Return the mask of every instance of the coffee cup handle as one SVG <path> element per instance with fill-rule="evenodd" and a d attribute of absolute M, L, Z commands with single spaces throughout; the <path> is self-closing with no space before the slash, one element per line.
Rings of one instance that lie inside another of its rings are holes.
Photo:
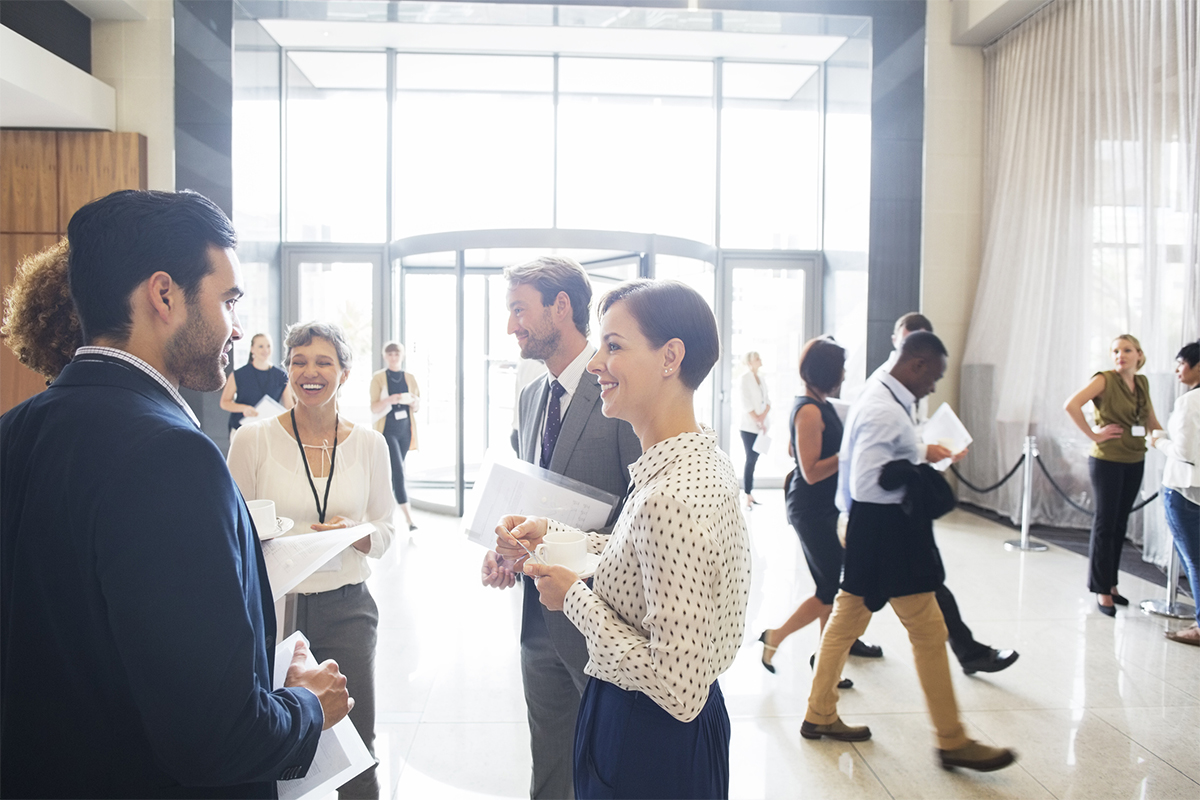
<path fill-rule="evenodd" d="M 537 559 L 544 564 L 548 563 L 544 554 L 545 548 L 545 544 L 538 544 L 534 549 L 534 553 Z"/>

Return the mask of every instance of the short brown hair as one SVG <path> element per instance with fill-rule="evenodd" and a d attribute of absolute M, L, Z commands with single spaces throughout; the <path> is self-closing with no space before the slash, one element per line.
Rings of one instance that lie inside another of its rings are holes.
<path fill-rule="evenodd" d="M 827 394 L 832 391 L 843 381 L 846 351 L 830 337 L 823 336 L 807 341 L 802 350 L 799 366 L 799 373 L 802 380 L 806 385 Z"/>
<path fill-rule="evenodd" d="M 599 318 L 618 302 L 624 302 L 637 323 L 640 330 L 654 348 L 660 348 L 669 340 L 677 338 L 683 342 L 685 349 L 684 360 L 679 370 L 681 379 L 685 386 L 694 391 L 705 379 L 720 356 L 720 342 L 715 317 L 709 305 L 697 291 L 681 282 L 674 280 L 635 279 L 620 285 L 604 295 L 598 307 Z"/>
<path fill-rule="evenodd" d="M 314 322 L 298 323 L 288 327 L 284 344 L 286 352 L 285 366 L 289 366 L 293 348 L 310 345 L 314 338 L 324 339 L 334 347 L 340 368 L 348 370 L 352 367 L 353 353 L 343 329 L 337 324 L 312 321 Z"/>
<path fill-rule="evenodd" d="M 589 312 L 592 290 L 586 271 L 579 263 L 570 258 L 558 256 L 542 256 L 532 261 L 506 268 L 503 274 L 511 287 L 524 284 L 532 285 L 539 293 L 544 307 L 552 305 L 561 291 L 566 293 L 572 305 L 572 319 L 577 330 L 586 337 L 589 332 Z"/>
<path fill-rule="evenodd" d="M 4 301 L 5 312 L 3 326 L 0 330 L 6 338 L 6 342 L 21 363 L 52 381 L 72 359 L 76 350 L 83 345 L 81 326 L 70 291 L 68 240 L 64 238 L 58 243 L 23 259 L 18 267 L 16 277 Z"/>
<path fill-rule="evenodd" d="M 900 317 L 897 321 L 894 328 L 894 333 L 899 333 L 902 329 L 909 332 L 924 331 L 932 333 L 934 329 L 931 321 L 925 316 L 918 312 L 909 312 Z"/>

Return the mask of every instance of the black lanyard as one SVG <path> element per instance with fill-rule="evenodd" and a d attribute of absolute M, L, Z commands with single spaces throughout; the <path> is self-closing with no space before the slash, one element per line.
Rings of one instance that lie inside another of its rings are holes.
<path fill-rule="evenodd" d="M 318 495 L 312 473 L 308 465 L 303 443 L 300 438 L 293 408 L 290 412 L 291 422 L 302 460 L 314 499 L 319 518 L 319 522 L 323 524 L 325 521 L 330 490 L 335 467 L 339 417 L 335 414 L 335 430 L 334 443 L 331 458 L 331 463 L 324 495 L 324 508 Z"/>
<path fill-rule="evenodd" d="M 916 427 L 917 424 L 913 417 L 912 411 L 902 402 L 888 384 L 881 380 L 880 382 L 888 391 L 896 401 L 905 411 L 906 415 L 911 423 Z"/>

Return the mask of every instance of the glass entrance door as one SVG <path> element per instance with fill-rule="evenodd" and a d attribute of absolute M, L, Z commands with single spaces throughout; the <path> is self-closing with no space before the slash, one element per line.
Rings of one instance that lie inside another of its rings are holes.
<path fill-rule="evenodd" d="M 726 345 L 722 367 L 728 377 L 724 385 L 730 387 L 722 404 L 727 447 L 737 473 L 741 476 L 746 455 L 741 433 L 746 412 L 742 397 L 742 383 L 749 380 L 745 357 L 748 352 L 758 352 L 762 362 L 758 375 L 766 384 L 771 408 L 767 422 L 771 443 L 768 452 L 759 457 L 755 473 L 755 485 L 763 488 L 781 487 L 783 479 L 793 466 L 787 453 L 788 417 L 794 398 L 803 392 L 798 372 L 799 356 L 803 344 L 821 332 L 820 276 L 817 256 L 749 257 L 726 256 L 723 260 L 725 285 L 724 300 L 725 305 L 723 339 Z"/>
<path fill-rule="evenodd" d="M 339 392 L 339 415 L 357 424 L 371 424 L 369 388 L 371 376 L 380 360 L 379 352 L 382 346 L 382 254 L 381 249 L 285 247 L 282 278 L 284 331 L 293 323 L 316 321 L 337 324 L 344 329 L 353 354 L 350 376 Z M 281 345 L 279 359 L 286 356 Z"/>

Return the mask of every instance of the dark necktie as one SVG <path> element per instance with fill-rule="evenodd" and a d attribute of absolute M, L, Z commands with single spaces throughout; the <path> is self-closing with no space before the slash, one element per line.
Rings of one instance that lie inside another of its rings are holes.
<path fill-rule="evenodd" d="M 562 424 L 560 397 L 567 391 L 558 381 L 554 380 L 551 385 L 551 395 L 547 407 L 545 428 L 543 435 L 540 467 L 548 468 Z"/>

